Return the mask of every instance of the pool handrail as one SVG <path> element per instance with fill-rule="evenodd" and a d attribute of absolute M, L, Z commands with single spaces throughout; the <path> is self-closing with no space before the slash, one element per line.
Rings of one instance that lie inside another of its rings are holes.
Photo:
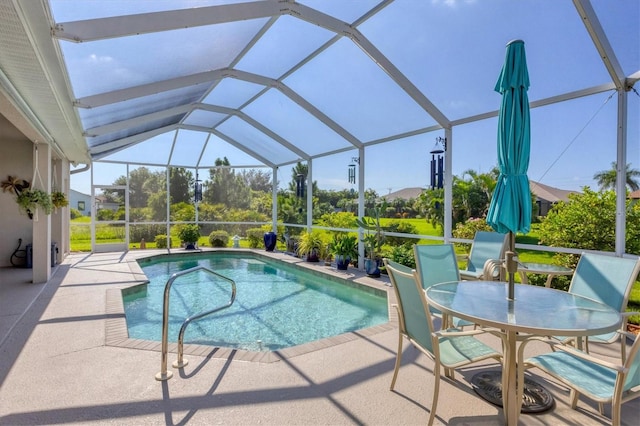
<path fill-rule="evenodd" d="M 178 278 L 185 275 L 202 270 L 214 275 L 231 284 L 232 290 L 230 301 L 225 305 L 217 307 L 211 310 L 200 313 L 187 318 L 183 323 L 179 332 L 178 347 L 178 360 L 172 364 L 174 368 L 181 368 L 188 364 L 183 358 L 183 342 L 184 332 L 188 324 L 192 321 L 227 308 L 234 303 L 236 295 L 236 286 L 235 281 L 211 270 L 203 266 L 197 266 L 173 274 L 169 279 L 165 285 L 163 300 L 162 346 L 161 363 L 161 371 L 155 375 L 156 380 L 161 381 L 167 380 L 174 376 L 172 372 L 167 371 L 168 343 L 168 333 L 169 301 L 170 289 L 174 281 Z"/>

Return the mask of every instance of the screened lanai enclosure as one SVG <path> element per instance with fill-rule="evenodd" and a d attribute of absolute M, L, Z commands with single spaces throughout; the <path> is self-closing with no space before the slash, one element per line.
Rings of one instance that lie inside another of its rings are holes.
<path fill-rule="evenodd" d="M 266 225 L 283 236 L 319 228 L 345 231 L 344 224 L 323 222 L 323 214 L 342 211 L 371 217 L 376 206 L 393 213 L 395 192 L 407 189 L 429 190 L 442 188 L 442 240 L 451 241 L 454 224 L 454 180 L 493 171 L 496 166 L 496 136 L 500 95 L 494 91 L 508 41 L 524 40 L 530 76 L 531 140 L 529 179 L 551 188 L 579 192 L 586 186 L 598 192 L 597 173 L 614 168 L 618 176 L 609 187 L 617 192 L 615 253 L 625 254 L 627 188 L 626 171 L 640 169 L 640 97 L 635 87 L 640 75 L 640 5 L 634 0 L 491 1 L 387 0 L 142 1 L 2 0 L 1 82 L 4 94 L 42 136 L 28 139 L 52 147 L 53 154 L 71 163 L 70 187 L 93 197 L 82 212 L 91 216 L 92 250 L 123 248 L 158 234 L 171 235 L 172 226 L 198 222 L 206 234 L 218 228 L 245 237 L 246 230 Z M 95 237 L 103 225 L 121 230 L 119 241 L 100 248 Z M 396 202 L 395 217 L 425 217 L 425 211 L 408 212 Z"/>

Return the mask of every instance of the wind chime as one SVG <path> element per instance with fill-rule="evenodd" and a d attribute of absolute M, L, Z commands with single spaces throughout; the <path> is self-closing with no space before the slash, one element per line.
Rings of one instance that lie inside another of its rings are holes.
<path fill-rule="evenodd" d="M 356 164 L 359 164 L 359 157 L 352 157 L 351 160 L 351 164 L 348 165 L 348 177 L 349 183 L 354 184 L 356 184 Z"/>
<path fill-rule="evenodd" d="M 431 157 L 430 168 L 431 186 L 432 190 L 437 188 L 439 189 L 443 188 L 444 159 L 443 155 L 446 151 L 446 138 L 437 137 L 435 147 L 430 151 Z"/>
<path fill-rule="evenodd" d="M 198 177 L 198 173 L 196 173 L 196 178 L 194 186 L 194 202 L 197 203 L 202 201 L 202 184 Z"/>
<path fill-rule="evenodd" d="M 305 192 L 305 178 L 306 178 L 304 174 L 297 174 L 296 179 L 296 196 L 300 198 L 304 198 Z"/>

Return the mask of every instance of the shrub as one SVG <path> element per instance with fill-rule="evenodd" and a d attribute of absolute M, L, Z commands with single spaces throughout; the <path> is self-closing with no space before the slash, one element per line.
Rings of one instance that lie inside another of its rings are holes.
<path fill-rule="evenodd" d="M 165 235 L 156 235 L 154 240 L 156 244 L 156 248 L 167 248 L 167 236 Z"/>
<path fill-rule="evenodd" d="M 416 264 L 412 247 L 407 245 L 394 246 L 390 251 L 386 253 L 388 258 L 393 261 L 401 264 L 411 268 L 415 268 Z"/>
<path fill-rule="evenodd" d="M 488 225 L 485 218 L 472 218 L 465 222 L 457 223 L 455 229 L 451 232 L 455 238 L 460 238 L 473 239 L 477 231 L 493 231 L 490 225 Z"/>
<path fill-rule="evenodd" d="M 385 231 L 391 232 L 411 234 L 418 234 L 417 229 L 414 225 L 408 222 L 404 221 L 390 221 L 385 227 Z M 386 236 L 386 241 L 389 245 L 396 246 L 407 244 L 412 244 L 417 242 L 417 240 L 412 238 L 407 238 L 391 236 Z"/>
<path fill-rule="evenodd" d="M 179 230 L 178 235 L 180 239 L 183 243 L 197 243 L 200 237 L 200 232 L 198 224 L 187 224 L 185 225 L 181 225 Z"/>
<path fill-rule="evenodd" d="M 261 228 L 251 228 L 246 230 L 246 237 L 248 241 L 250 248 L 259 248 L 263 245 L 264 235 L 265 231 Z"/>
<path fill-rule="evenodd" d="M 485 218 L 472 218 L 465 222 L 456 224 L 456 228 L 452 231 L 453 237 L 458 238 L 463 238 L 473 240 L 477 231 L 487 231 L 492 232 L 493 230 L 490 225 L 487 224 Z M 455 246 L 457 247 L 461 247 L 467 252 L 469 251 L 471 244 L 465 243 L 456 243 Z"/>
<path fill-rule="evenodd" d="M 212 231 L 209 235 L 209 241 L 212 247 L 227 247 L 229 243 L 229 234 L 225 231 L 218 230 L 216 231 Z"/>
<path fill-rule="evenodd" d="M 83 216 L 81 212 L 78 210 L 74 208 L 70 208 L 70 219 L 72 219 L 72 220 Z"/>
<path fill-rule="evenodd" d="M 107 221 L 114 220 L 114 212 L 108 209 L 99 209 L 97 212 L 97 220 L 100 221 Z"/>
<path fill-rule="evenodd" d="M 539 239 L 541 244 L 552 246 L 558 246 L 588 250 L 615 251 L 616 195 L 614 191 L 595 192 L 585 187 L 582 194 L 573 194 L 569 195 L 570 202 L 556 204 L 543 221 L 539 229 Z M 640 235 L 640 203 L 632 204 L 631 200 L 626 200 L 626 240 L 625 245 L 627 253 L 640 254 L 640 239 L 636 236 Z M 575 267 L 579 256 L 574 256 L 567 262 L 565 258 L 564 266 Z"/>

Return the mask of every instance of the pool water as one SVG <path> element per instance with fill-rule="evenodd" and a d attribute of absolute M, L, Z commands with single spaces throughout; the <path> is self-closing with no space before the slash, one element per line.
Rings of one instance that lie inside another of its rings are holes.
<path fill-rule="evenodd" d="M 235 303 L 229 308 L 192 322 L 186 330 L 183 342 L 235 348 L 254 351 L 269 351 L 293 346 L 388 322 L 387 300 L 383 293 L 334 277 L 323 277 L 259 255 L 223 253 L 163 256 L 158 259 L 141 260 L 140 265 L 150 282 L 145 288 L 124 295 L 124 306 L 130 338 L 161 341 L 164 285 L 173 273 L 202 265 L 236 282 L 237 291 Z M 229 283 L 203 271 L 200 271 L 177 278 L 171 287 L 169 317 L 169 342 L 176 342 L 180 327 L 186 318 L 228 303 L 231 296 L 231 287 Z"/>

